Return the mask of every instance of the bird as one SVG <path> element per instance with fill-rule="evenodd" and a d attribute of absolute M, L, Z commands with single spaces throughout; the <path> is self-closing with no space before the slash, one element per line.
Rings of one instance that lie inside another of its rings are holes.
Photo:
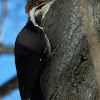
<path fill-rule="evenodd" d="M 39 1 L 37 2 L 33 5 L 27 9 L 28 14 L 29 16 L 29 20 L 21 31 L 18 35 L 15 42 L 14 52 L 15 58 L 15 62 L 17 73 L 19 87 L 20 95 L 22 100 L 44 100 L 43 95 L 40 84 L 40 78 L 41 72 L 43 69 L 45 65 L 46 61 L 51 53 L 51 47 L 50 42 L 41 24 L 41 22 L 44 18 L 46 14 L 49 10 L 50 6 L 53 4 L 55 0 L 49 1 L 51 2 L 46 3 L 43 1 Z"/>

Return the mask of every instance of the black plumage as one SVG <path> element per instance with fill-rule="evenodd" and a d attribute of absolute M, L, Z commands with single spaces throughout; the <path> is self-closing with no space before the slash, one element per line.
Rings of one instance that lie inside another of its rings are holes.
<path fill-rule="evenodd" d="M 45 66 L 45 65 L 50 59 L 54 53 L 55 52 L 51 53 L 51 46 L 48 38 L 43 29 L 41 24 L 41 20 L 44 18 L 50 7 L 53 3 L 56 0 L 53 0 L 47 3 L 44 3 L 44 1 L 41 1 L 37 2 L 33 5 L 27 9 L 27 10 L 29 17 L 29 21 L 18 35 L 15 44 L 14 52 L 15 54 L 15 60 L 17 72 L 19 87 L 20 93 L 22 100 L 44 100 L 43 97 L 40 85 L 40 75 L 42 70 Z M 55 48 L 54 52 L 56 50 Z"/>
<path fill-rule="evenodd" d="M 46 51 L 46 42 L 44 38 L 45 38 L 45 36 L 43 30 L 37 27 L 35 27 L 31 21 L 29 21 L 19 34 L 17 37 L 15 44 L 15 48 L 14 50 L 15 56 L 15 60 L 17 72 L 19 85 L 19 88 L 22 100 L 43 100 L 42 94 L 40 86 L 40 81 L 39 83 L 40 79 L 40 74 L 43 67 L 44 69 L 45 63 L 46 53 L 45 49 Z"/>

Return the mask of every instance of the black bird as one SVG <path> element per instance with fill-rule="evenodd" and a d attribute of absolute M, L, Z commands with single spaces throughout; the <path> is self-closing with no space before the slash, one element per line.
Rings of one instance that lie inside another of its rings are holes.
<path fill-rule="evenodd" d="M 41 20 L 44 18 L 50 7 L 54 1 L 55 0 L 53 0 L 48 3 L 45 3 L 42 1 L 37 2 L 32 6 L 27 9 L 29 17 L 29 21 L 28 22 L 18 35 L 15 44 L 14 52 L 15 54 L 15 61 L 17 72 L 19 87 L 21 98 L 23 100 L 44 100 L 43 97 L 40 85 L 40 76 L 42 68 L 45 66 L 45 62 L 47 58 L 50 54 L 51 52 L 51 48 L 50 43 L 41 25 Z"/>

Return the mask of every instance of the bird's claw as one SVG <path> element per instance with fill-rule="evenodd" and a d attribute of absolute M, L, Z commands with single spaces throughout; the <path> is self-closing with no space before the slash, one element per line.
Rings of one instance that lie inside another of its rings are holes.
<path fill-rule="evenodd" d="M 55 53 L 56 54 L 57 49 L 61 46 L 58 44 L 57 45 L 54 49 L 49 56 L 51 59 Z"/>

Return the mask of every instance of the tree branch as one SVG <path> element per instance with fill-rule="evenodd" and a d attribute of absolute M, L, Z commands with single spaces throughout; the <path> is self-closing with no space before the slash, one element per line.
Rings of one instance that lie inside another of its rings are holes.
<path fill-rule="evenodd" d="M 0 87 L 0 99 L 9 94 L 13 91 L 13 90 L 18 88 L 17 77 L 14 77 L 14 78 L 7 82 L 7 83 Z"/>
<path fill-rule="evenodd" d="M 2 44 L 0 44 L 0 54 L 5 53 L 13 53 L 14 52 L 14 48 L 13 47 L 9 47 L 5 46 Z"/>

